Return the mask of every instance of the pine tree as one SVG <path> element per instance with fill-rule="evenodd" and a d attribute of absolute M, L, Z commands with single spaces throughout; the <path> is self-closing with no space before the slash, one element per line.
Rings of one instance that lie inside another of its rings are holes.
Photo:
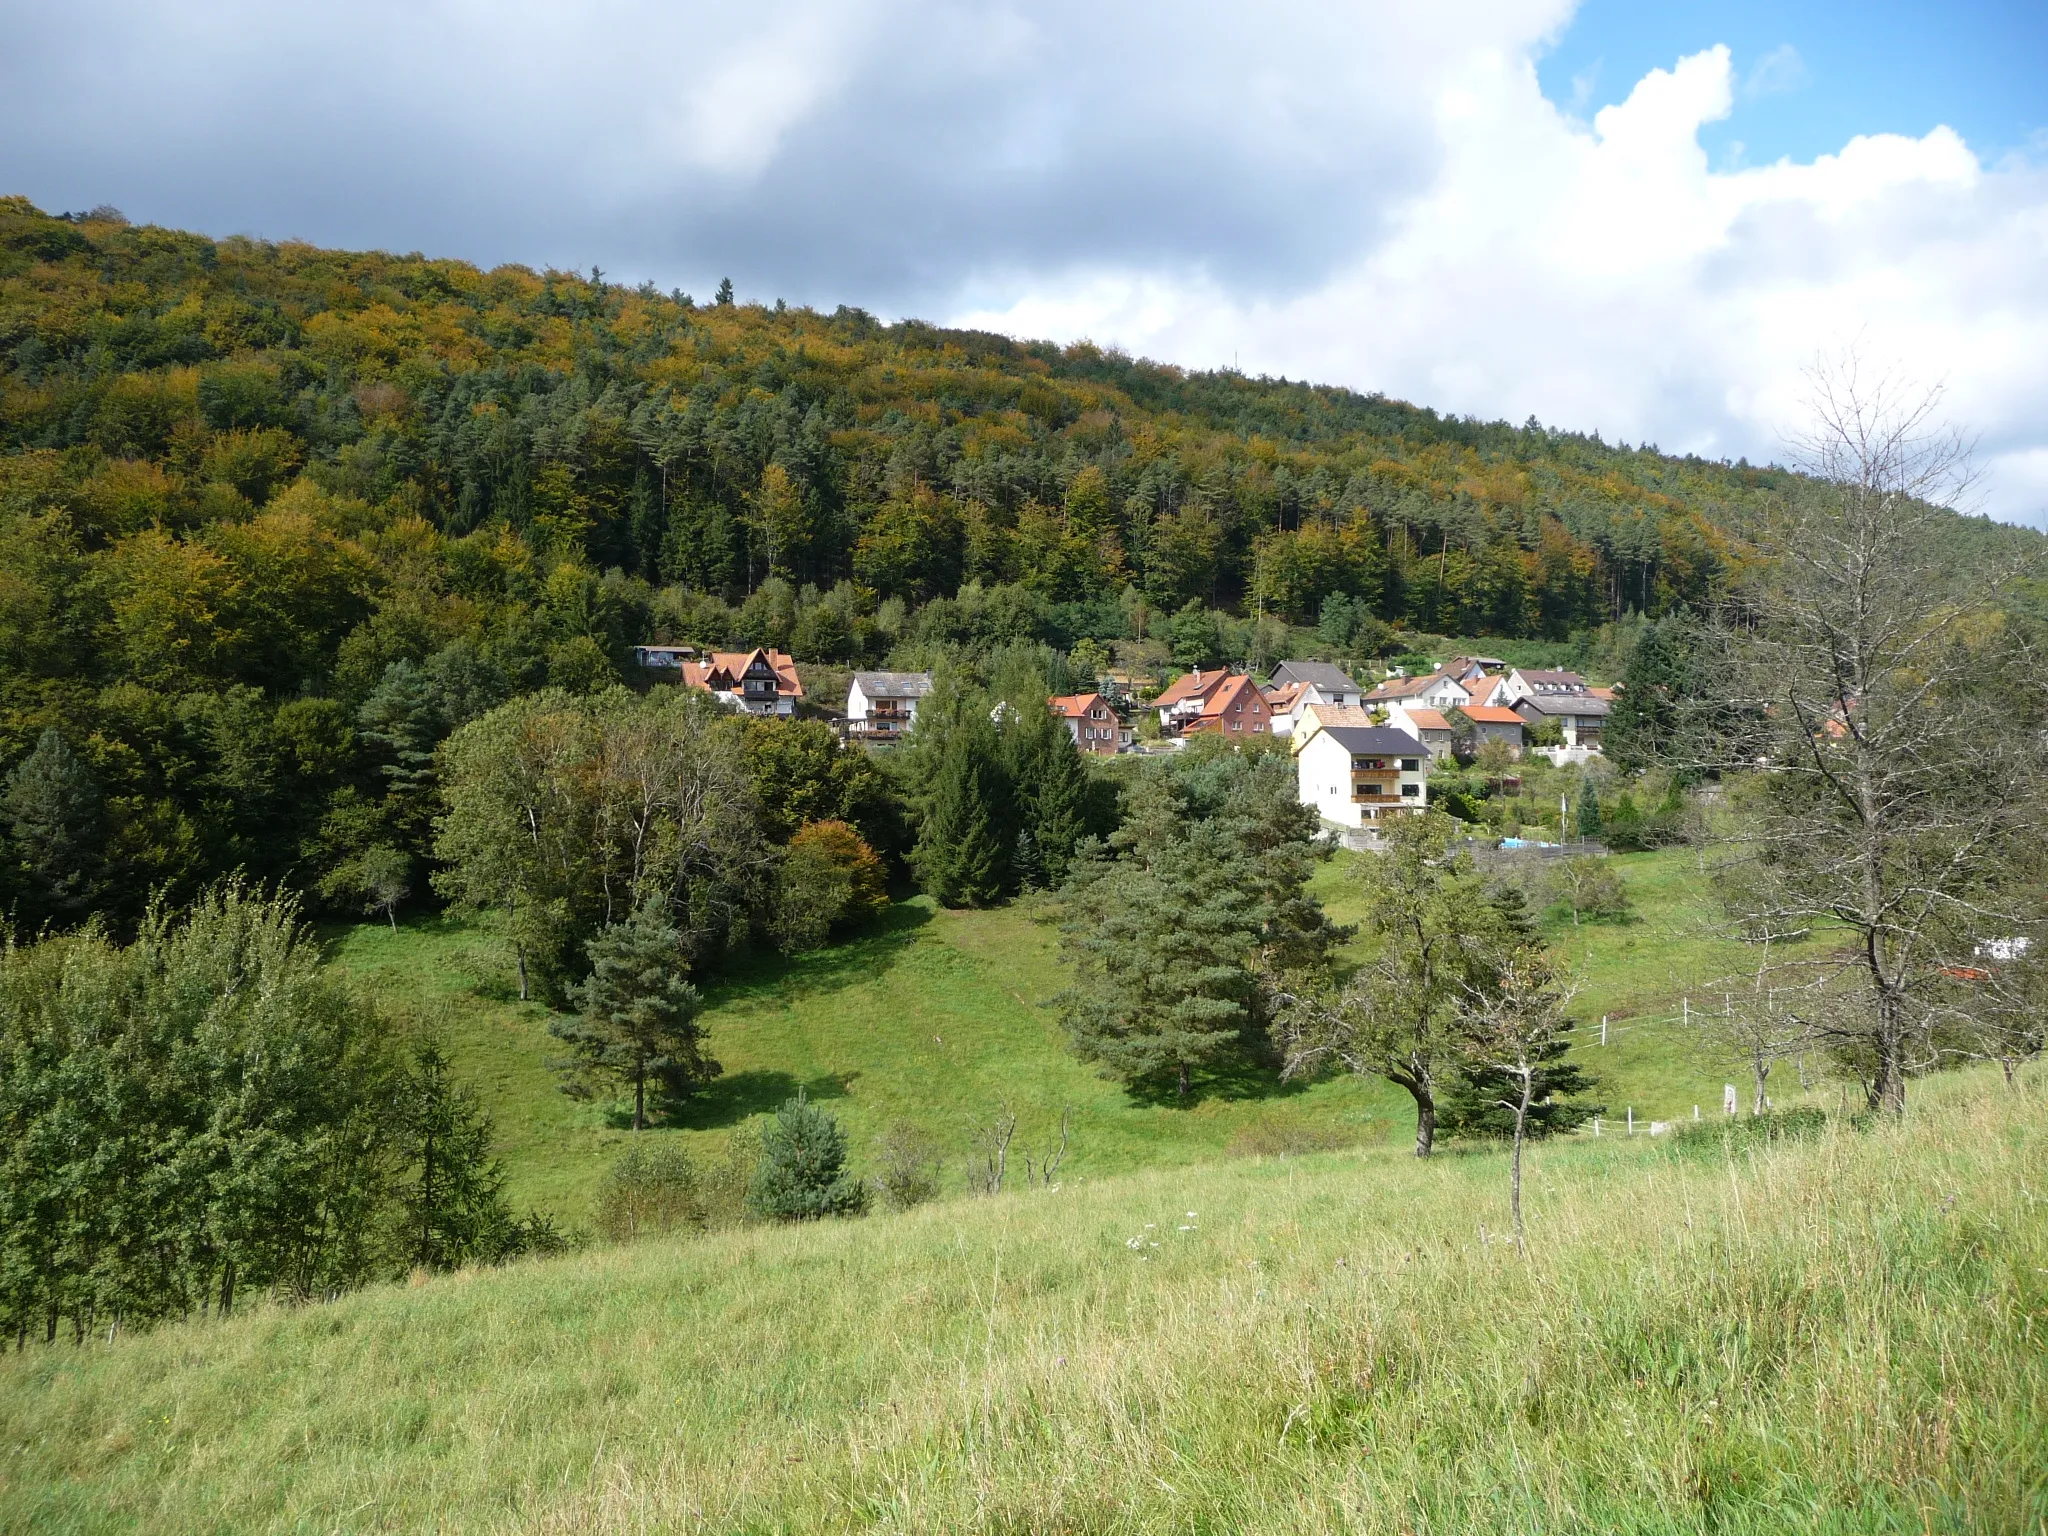
<path fill-rule="evenodd" d="M 750 1182 L 747 1203 L 753 1214 L 777 1220 L 805 1220 L 863 1214 L 868 1196 L 866 1185 L 846 1168 L 847 1148 L 845 1133 L 830 1114 L 809 1103 L 803 1091 L 784 1104 L 763 1135 L 761 1159 Z"/>
<path fill-rule="evenodd" d="M 1583 784 L 1576 815 L 1577 831 L 1582 839 L 1598 839 L 1602 829 L 1602 813 L 1595 784 L 1588 778 Z"/>
<path fill-rule="evenodd" d="M 471 1261 L 497 1259 L 518 1245 L 519 1227 L 503 1197 L 504 1172 L 490 1152 L 492 1125 L 473 1088 L 453 1080 L 446 1054 L 431 1040 L 416 1047 L 412 1067 L 402 1083 L 396 1108 L 397 1149 L 411 1177 L 398 1194 L 403 1213 L 402 1250 L 408 1264 L 439 1270 L 453 1269 Z"/>
<path fill-rule="evenodd" d="M 564 1091 L 575 1097 L 591 1097 L 605 1088 L 631 1085 L 634 1096 L 634 1130 L 646 1126 L 649 1090 L 670 1104 L 684 1099 L 722 1069 L 702 1051 L 703 1031 L 695 1021 L 700 1008 L 699 993 L 683 976 L 681 935 L 654 908 L 642 908 L 624 922 L 606 926 L 585 947 L 593 966 L 589 979 L 571 990 L 580 1012 L 552 1023 L 549 1032 L 569 1045 L 573 1056 L 564 1064 Z"/>
<path fill-rule="evenodd" d="M 1599 1082 L 1571 1056 L 1574 1025 L 1568 1020 L 1559 1020 L 1550 1034 L 1531 1046 L 1530 1105 L 1524 1131 L 1526 1140 L 1570 1132 L 1603 1111 L 1605 1106 L 1575 1097 L 1596 1090 Z M 1512 1101 L 1521 1090 L 1520 1075 L 1491 1062 L 1468 1061 L 1460 1065 L 1439 1101 L 1439 1128 L 1447 1134 L 1471 1138 L 1506 1139 L 1514 1133 L 1514 1115 L 1504 1101 Z"/>
<path fill-rule="evenodd" d="M 940 747 L 934 780 L 913 859 L 922 887 L 946 906 L 984 907 L 1000 900 L 1010 887 L 1012 837 L 1007 835 L 1012 790 L 996 756 L 994 733 L 971 705 L 949 729 Z"/>
<path fill-rule="evenodd" d="M 1019 826 L 1016 878 L 1021 882 L 1055 888 L 1063 882 L 1077 846 L 1087 834 L 1087 770 L 1067 725 L 1049 709 L 1032 709 L 1028 704 L 1019 706 L 1022 717 L 1006 732 Z"/>
<path fill-rule="evenodd" d="M 423 846 L 434 810 L 436 785 L 436 751 L 446 724 L 439 693 L 431 676 L 408 660 L 391 663 L 378 686 L 357 712 L 362 738 L 382 756 L 378 771 L 386 786 L 385 804 L 391 824 L 416 846 Z"/>
<path fill-rule="evenodd" d="M 1241 1061 L 1256 1044 L 1259 985 L 1257 967 L 1265 909 L 1226 829 L 1206 821 L 1154 851 L 1149 860 L 1129 859 L 1083 872 L 1069 899 L 1063 946 L 1075 966 L 1075 984 L 1060 997 L 1065 1028 L 1077 1053 L 1129 1088 L 1172 1088 L 1184 1103 L 1196 1074 Z"/>
<path fill-rule="evenodd" d="M 98 886 L 104 818 L 103 800 L 95 777 L 53 727 L 44 729 L 33 751 L 9 774 L 0 806 L 12 838 L 11 853 L 23 891 L 21 916 L 30 923 L 71 921 L 84 915 L 92 906 Z"/>
<path fill-rule="evenodd" d="M 714 303 L 721 307 L 731 307 L 735 301 L 734 287 L 730 278 L 725 276 L 720 282 L 715 292 Z"/>

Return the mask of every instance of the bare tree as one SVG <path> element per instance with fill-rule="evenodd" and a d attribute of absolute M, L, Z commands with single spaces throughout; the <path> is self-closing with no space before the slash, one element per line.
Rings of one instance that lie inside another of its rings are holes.
<path fill-rule="evenodd" d="M 1015 1134 L 1018 1119 L 1006 1101 L 1002 1101 L 996 1115 L 988 1122 L 973 1122 L 970 1132 L 970 1143 L 974 1150 L 975 1164 L 971 1176 L 983 1194 L 993 1195 L 1000 1193 L 1006 1177 L 1008 1148 Z"/>
<path fill-rule="evenodd" d="M 1026 1187 L 1050 1188 L 1069 1149 L 1071 1112 L 1070 1106 L 1063 1106 L 1059 1126 L 1058 1142 L 1042 1152 L 1035 1154 L 1027 1150 L 1020 1154 L 1024 1167 Z"/>
<path fill-rule="evenodd" d="M 1815 1031 L 1865 1078 L 1871 1108 L 1901 1111 L 1908 1077 L 1939 1059 L 1933 1033 L 1944 972 L 1987 926 L 2008 931 L 2013 921 L 2004 879 L 2035 808 L 2041 707 L 2017 660 L 2018 644 L 1994 605 L 2016 569 L 1958 571 L 1950 505 L 1970 483 L 1967 442 L 1937 422 L 1938 392 L 1911 393 L 1889 378 L 1873 378 L 1851 362 L 1814 374 L 1812 428 L 1796 446 L 1806 475 L 1760 535 L 1761 572 L 1740 615 L 1746 718 L 1762 727 L 1753 747 L 1768 770 L 1759 777 L 1740 851 L 1770 872 L 1750 920 L 1774 930 L 1809 924 L 1831 928 L 1850 942 L 1830 947 L 1852 1006 L 1830 1006 L 1811 1021 Z"/>
<path fill-rule="evenodd" d="M 1504 1112 L 1511 1124 L 1511 1215 L 1517 1247 L 1523 1246 L 1522 1160 L 1533 1114 L 1549 1094 L 1539 1095 L 1540 1079 L 1553 1062 L 1571 1027 L 1565 1014 L 1576 989 L 1560 981 L 1548 957 L 1539 951 L 1523 950 L 1506 955 L 1491 987 L 1468 990 L 1458 1007 L 1458 1030 L 1471 1081 L 1484 1081 L 1497 1090 L 1484 1107 Z"/>
<path fill-rule="evenodd" d="M 1704 1032 L 1748 1069 L 1752 1082 L 1752 1115 L 1762 1115 L 1768 1107 L 1768 1080 L 1778 1062 L 1797 1056 L 1816 1041 L 1815 1019 L 1823 1012 L 1824 978 L 1810 962 L 1773 960 L 1771 939 L 1765 938 L 1756 969 L 1723 990 L 1721 1013 L 1702 1008 L 1691 1015 Z"/>

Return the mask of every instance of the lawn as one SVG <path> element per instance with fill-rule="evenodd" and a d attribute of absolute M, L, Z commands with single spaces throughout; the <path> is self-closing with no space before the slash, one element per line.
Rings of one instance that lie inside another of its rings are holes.
<path fill-rule="evenodd" d="M 2048 1520 L 2048 1201 L 2048 1085 L 2036 1069 L 2013 1094 L 1987 1071 L 1915 1086 L 1905 1122 L 1740 1152 L 1589 1138 L 1539 1147 L 1529 1160 L 1527 1253 L 1505 1240 L 1505 1156 L 1462 1148 L 1422 1165 L 1393 1147 L 1147 1170 L 992 1199 L 957 1197 L 899 1216 L 656 1241 L 376 1288 L 335 1302 L 0 1356 L 0 1532 L 42 1536 L 143 1531 L 1385 1533 L 2040 1532 Z"/>
<path fill-rule="evenodd" d="M 1071 1147 L 1061 1177 L 1080 1181 L 1139 1168 L 1203 1163 L 1245 1146 L 1277 1147 L 1291 1138 L 1400 1145 L 1413 1133 L 1411 1101 L 1384 1083 L 1344 1079 L 1203 1097 L 1187 1108 L 1132 1097 L 1068 1054 L 1051 1000 L 1066 982 L 1044 906 L 1028 903 L 982 912 L 940 910 L 923 898 L 898 904 L 876 934 L 792 961 L 771 958 L 709 987 L 706 1019 L 712 1051 L 725 1073 L 675 1124 L 651 1133 L 712 1154 L 736 1126 L 765 1116 L 800 1087 L 843 1119 L 859 1162 L 885 1127 L 900 1118 L 920 1125 L 946 1149 L 948 1185 L 966 1187 L 974 1130 L 1008 1108 L 1018 1119 L 1011 1164 L 1054 1143 L 1063 1110 L 1071 1110 Z M 400 928 L 365 923 L 335 934 L 333 956 L 395 1010 L 436 1025 L 493 1114 L 514 1201 L 582 1223 L 598 1179 L 631 1134 L 620 1107 L 580 1104 L 561 1095 L 546 1062 L 559 1052 L 547 1034 L 548 1010 L 512 997 L 509 952 L 486 925 L 447 919 Z M 1631 1104 L 1641 1120 L 1717 1112 L 1726 1071 L 1674 1022 L 1682 995 L 1740 964 L 1739 946 L 1705 934 L 1695 858 L 1679 850 L 1616 859 L 1638 905 L 1632 922 L 1578 927 L 1553 915 L 1546 929 L 1582 975 L 1582 1045 L 1618 1120 Z M 1356 855 L 1343 854 L 1317 874 L 1318 892 L 1339 920 L 1353 915 Z M 1610 1013 L 1609 1045 L 1598 1047 L 1600 1013 Z"/>

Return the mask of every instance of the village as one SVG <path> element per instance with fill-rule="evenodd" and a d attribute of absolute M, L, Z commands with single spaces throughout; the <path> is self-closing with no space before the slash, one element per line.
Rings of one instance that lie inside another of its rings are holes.
<path fill-rule="evenodd" d="M 1174 753 L 1204 735 L 1241 743 L 1268 736 L 1284 740 L 1296 766 L 1297 798 L 1317 811 L 1329 834 L 1369 847 L 1382 820 L 1428 809 L 1431 770 L 1481 761 L 1516 763 L 1535 758 L 1557 767 L 1584 764 L 1602 755 L 1602 735 L 1617 689 L 1593 684 L 1578 672 L 1512 666 L 1498 657 L 1467 655 L 1413 676 L 1396 667 L 1368 686 L 1330 660 L 1279 661 L 1263 683 L 1244 667 L 1194 668 L 1166 681 L 1109 673 L 1091 691 L 1049 696 L 1046 705 L 1064 722 L 1078 751 L 1096 757 Z M 795 658 L 778 650 L 704 651 L 685 645 L 648 644 L 634 650 L 643 675 L 709 693 L 726 706 L 756 716 L 793 717 L 807 700 Z M 845 744 L 887 749 L 906 738 L 935 682 L 930 672 L 855 671 L 847 685 L 844 712 L 825 712 Z"/>

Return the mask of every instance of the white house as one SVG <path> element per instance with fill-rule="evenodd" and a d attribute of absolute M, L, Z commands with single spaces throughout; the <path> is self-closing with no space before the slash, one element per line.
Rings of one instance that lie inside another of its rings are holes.
<path fill-rule="evenodd" d="M 707 691 L 724 704 L 750 714 L 790 717 L 804 692 L 792 657 L 778 651 L 759 648 L 746 652 L 712 652 L 707 659 L 680 662 L 677 668 L 682 685 Z"/>
<path fill-rule="evenodd" d="M 1485 702 L 1499 702 L 1511 707 L 1526 699 L 1534 697 L 1584 697 L 1591 693 L 1590 685 L 1583 675 L 1569 671 L 1515 668 L 1507 672 L 1502 690 L 1506 697 Z"/>
<path fill-rule="evenodd" d="M 1428 752 L 1415 737 L 1389 727 L 1327 726 L 1315 732 L 1295 754 L 1300 802 L 1316 809 L 1323 820 L 1356 829 L 1380 821 L 1383 817 L 1422 811 L 1427 803 Z"/>
<path fill-rule="evenodd" d="M 932 674 L 925 672 L 856 672 L 849 688 L 846 712 L 849 738 L 885 743 L 899 739 L 915 722 L 919 701 L 933 689 Z"/>
<path fill-rule="evenodd" d="M 1412 703 L 1440 711 L 1461 707 L 1472 701 L 1470 691 L 1457 679 L 1446 672 L 1440 671 L 1420 677 L 1387 679 L 1363 696 L 1363 703 L 1370 707 L 1384 707 L 1397 702 Z"/>
<path fill-rule="evenodd" d="M 1417 738 L 1425 747 L 1433 760 L 1441 762 L 1452 756 L 1455 733 L 1454 728 L 1441 711 L 1414 702 L 1396 701 L 1387 706 L 1386 719 L 1389 726 Z"/>

